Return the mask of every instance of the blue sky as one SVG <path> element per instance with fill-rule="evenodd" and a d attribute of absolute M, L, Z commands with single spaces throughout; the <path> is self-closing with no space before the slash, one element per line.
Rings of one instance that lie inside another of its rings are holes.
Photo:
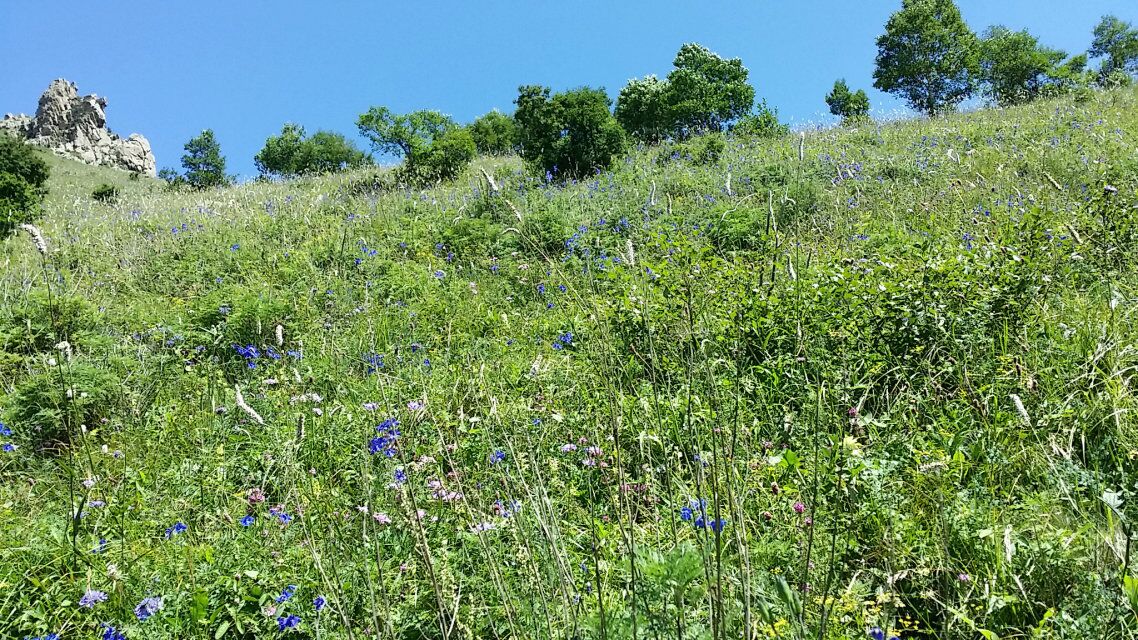
<path fill-rule="evenodd" d="M 354 120 L 371 105 L 383 104 L 398 112 L 433 107 L 465 122 L 495 107 L 510 112 L 518 84 L 541 83 L 559 90 L 581 85 L 604 86 L 613 98 L 628 79 L 651 73 L 666 75 L 675 52 L 683 42 L 696 41 L 725 56 L 742 57 L 757 91 L 791 124 L 827 120 L 823 97 L 838 76 L 869 91 L 876 112 L 893 113 L 901 104 L 871 88 L 876 36 L 901 0 L 763 0 L 712 2 L 672 0 L 582 0 L 563 2 L 506 0 L 394 2 L 333 0 L 196 0 L 192 2 L 107 2 L 40 0 L 0 0 L 0 56 L 4 68 L 0 91 L 0 112 L 34 112 L 38 96 L 56 76 L 77 82 L 80 92 L 108 96 L 108 123 L 118 134 L 141 133 L 149 138 L 160 166 L 178 167 L 183 143 L 204 128 L 214 128 L 233 174 L 254 175 L 252 156 L 286 122 L 298 122 L 311 131 L 328 128 L 356 137 Z M 967 21 L 977 32 L 994 23 L 1031 30 L 1046 44 L 1073 52 L 1085 51 L 1098 18 L 1107 12 L 1138 23 L 1138 4 L 1132 0 L 957 0 Z"/>

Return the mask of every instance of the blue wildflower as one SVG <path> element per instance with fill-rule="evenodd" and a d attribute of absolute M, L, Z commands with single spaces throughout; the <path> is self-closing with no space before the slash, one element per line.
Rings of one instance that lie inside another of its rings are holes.
<path fill-rule="evenodd" d="M 491 455 L 489 459 L 492 464 L 496 464 L 501 461 L 505 459 L 506 455 L 505 451 L 499 450 L 495 450 Z"/>
<path fill-rule="evenodd" d="M 240 524 L 244 527 L 248 527 L 254 524 L 255 520 L 255 516 L 250 514 L 251 515 L 247 515 L 240 519 Z"/>
<path fill-rule="evenodd" d="M 300 624 L 301 620 L 299 616 L 293 615 L 283 616 L 277 618 L 278 627 L 279 631 L 283 632 L 287 629 L 296 627 Z"/>
<path fill-rule="evenodd" d="M 6 426 L 3 422 L 0 422 L 0 436 L 11 436 L 12 432 L 10 428 Z"/>
<path fill-rule="evenodd" d="M 397 468 L 394 472 L 394 479 L 397 484 L 403 484 L 407 482 L 407 474 L 403 468 Z"/>
<path fill-rule="evenodd" d="M 80 599 L 78 603 L 80 607 L 88 608 L 92 608 L 97 604 L 105 601 L 109 598 L 106 593 L 98 590 L 88 590 Z"/>
<path fill-rule="evenodd" d="M 162 597 L 147 597 L 140 602 L 134 609 L 134 613 L 139 621 L 145 621 L 150 617 L 163 608 L 164 605 Z"/>
<path fill-rule="evenodd" d="M 689 507 L 684 507 L 680 509 L 680 514 L 681 520 L 686 521 L 692 520 L 693 516 L 693 510 Z"/>
<path fill-rule="evenodd" d="M 279 604 L 283 603 L 289 600 L 294 594 L 297 587 L 296 585 L 289 585 L 282 591 L 281 595 L 276 598 L 276 602 Z"/>
<path fill-rule="evenodd" d="M 0 445 L 0 450 L 3 450 L 5 452 L 11 452 L 16 450 L 17 446 L 11 443 L 5 443 L 2 445 Z"/>
<path fill-rule="evenodd" d="M 125 634 L 117 630 L 112 626 L 106 623 L 102 623 L 104 630 L 100 640 L 126 640 Z"/>
<path fill-rule="evenodd" d="M 97 545 L 90 552 L 94 554 L 99 554 L 104 552 L 108 545 L 106 538 L 100 538 Z"/>
<path fill-rule="evenodd" d="M 873 640 L 884 640 L 885 636 L 884 631 L 878 627 L 873 627 L 868 632 L 868 636 Z"/>
<path fill-rule="evenodd" d="M 313 604 L 316 611 L 319 612 L 323 609 L 326 604 L 326 599 L 322 596 L 318 596 L 313 600 Z"/>
<path fill-rule="evenodd" d="M 446 273 L 442 270 L 436 270 L 433 275 L 437 279 L 441 280 L 445 277 Z"/>
<path fill-rule="evenodd" d="M 188 526 L 179 521 L 170 527 L 166 528 L 165 533 L 165 537 L 169 539 L 186 531 Z"/>

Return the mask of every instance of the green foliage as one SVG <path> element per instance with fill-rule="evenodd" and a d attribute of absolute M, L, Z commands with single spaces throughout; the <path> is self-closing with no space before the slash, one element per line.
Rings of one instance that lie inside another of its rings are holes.
<path fill-rule="evenodd" d="M 471 132 L 465 128 L 454 128 L 439 134 L 429 145 L 416 149 L 407 159 L 405 167 L 408 178 L 421 183 L 455 179 L 469 164 L 476 155 L 477 151 Z"/>
<path fill-rule="evenodd" d="M 41 203 L 46 193 L 46 183 L 49 176 L 49 169 L 46 163 L 36 155 L 29 145 L 0 133 L 0 236 L 5 235 L 20 224 L 31 222 L 38 217 Z"/>
<path fill-rule="evenodd" d="M 1118 71 L 1129 74 L 1138 71 L 1138 30 L 1129 23 L 1111 15 L 1103 17 L 1093 31 L 1094 38 L 1088 53 L 1091 58 L 1105 58 L 1100 71 L 1100 76 L 1105 78 L 1113 72 Z"/>
<path fill-rule="evenodd" d="M 673 62 L 673 69 L 664 82 L 651 75 L 641 79 L 633 79 L 621 90 L 616 107 L 616 118 L 627 133 L 639 140 L 651 143 L 670 137 L 678 139 L 706 132 L 722 131 L 746 115 L 754 103 L 755 91 L 747 82 L 748 72 L 739 58 L 725 59 L 698 44 L 690 43 L 682 46 Z"/>
<path fill-rule="evenodd" d="M 830 93 L 826 96 L 825 101 L 829 108 L 831 114 L 841 117 L 843 124 L 854 123 L 868 118 L 870 107 L 868 96 L 864 90 L 859 90 L 855 92 L 851 92 L 845 80 L 840 78 L 835 83 Z"/>
<path fill-rule="evenodd" d="M 262 175 L 273 175 L 286 178 L 314 174 L 331 173 L 362 166 L 370 159 L 341 134 L 321 130 L 307 138 L 303 127 L 291 123 L 285 125 L 279 135 L 269 137 L 261 151 L 254 158 L 255 164 Z"/>
<path fill-rule="evenodd" d="M 558 178 L 580 178 L 608 168 L 615 157 L 625 149 L 625 139 L 622 130 L 610 111 L 611 101 L 603 90 L 584 87 L 550 96 L 549 88 L 535 86 L 521 86 L 516 102 L 517 108 L 514 118 L 518 125 L 522 157 L 533 166 Z"/>
<path fill-rule="evenodd" d="M 732 128 L 732 132 L 739 135 L 757 138 L 775 138 L 787 135 L 790 131 L 789 126 L 779 121 L 777 110 L 768 106 L 764 99 L 756 107 L 753 112 L 742 117 Z"/>
<path fill-rule="evenodd" d="M 184 147 L 185 153 L 180 160 L 185 171 L 182 177 L 183 182 L 196 190 L 201 190 L 223 186 L 228 184 L 232 181 L 226 173 L 226 160 L 221 154 L 220 146 L 211 129 L 207 129 L 186 143 Z"/>
<path fill-rule="evenodd" d="M 690 43 L 682 45 L 673 62 L 674 69 L 668 75 L 666 92 L 670 115 L 675 131 L 682 136 L 705 131 L 718 131 L 745 115 L 752 108 L 756 90 L 747 82 L 748 72 L 739 58 L 725 59 L 698 44 Z"/>
<path fill-rule="evenodd" d="M 642 79 L 632 79 L 620 92 L 616 103 L 615 117 L 625 131 L 635 139 L 650 143 L 655 143 L 674 134 L 674 130 L 667 81 L 662 81 L 652 74 Z"/>
<path fill-rule="evenodd" d="M 961 102 L 972 95 L 980 71 L 976 35 L 967 27 L 954 0 L 903 0 L 902 8 L 889 18 L 883 35 L 878 38 L 874 87 L 905 99 L 913 109 L 931 116 L 951 111 Z"/>
<path fill-rule="evenodd" d="M 979 42 L 980 79 L 984 86 L 985 93 L 1000 106 L 1021 104 L 1042 96 L 1057 74 L 1069 77 L 1069 70 L 1059 72 L 1059 67 L 1067 55 L 1063 52 L 1040 45 L 1037 38 L 1025 30 L 1014 32 L 1003 26 L 993 26 L 986 31 Z"/>
<path fill-rule="evenodd" d="M 116 186 L 106 183 L 101 184 L 92 192 L 91 197 L 96 201 L 109 204 L 117 201 L 120 195 L 119 189 Z"/>
<path fill-rule="evenodd" d="M 427 147 L 441 135 L 458 127 L 457 123 L 449 116 L 433 110 L 420 110 L 405 114 L 395 114 L 386 107 L 378 106 L 371 108 L 357 119 L 357 126 L 361 135 L 369 140 L 376 152 L 407 158 Z"/>
<path fill-rule="evenodd" d="M 514 152 L 517 144 L 517 137 L 516 126 L 512 117 L 497 110 L 493 110 L 477 118 L 468 128 L 478 153 L 497 156 L 507 155 Z"/>

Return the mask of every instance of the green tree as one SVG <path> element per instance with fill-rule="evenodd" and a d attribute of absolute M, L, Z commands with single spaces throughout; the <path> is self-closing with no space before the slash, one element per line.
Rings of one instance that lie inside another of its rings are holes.
<path fill-rule="evenodd" d="M 870 106 L 868 96 L 864 90 L 859 90 L 855 92 L 851 92 L 845 80 L 841 78 L 835 82 L 830 93 L 826 96 L 825 101 L 829 107 L 831 114 L 841 117 L 844 124 L 867 118 L 869 113 Z"/>
<path fill-rule="evenodd" d="M 452 179 L 458 176 L 462 171 L 474 158 L 477 152 L 473 137 L 468 128 L 453 128 L 440 134 L 427 146 L 417 148 L 407 159 L 405 166 L 406 176 L 417 182 L 432 182 Z"/>
<path fill-rule="evenodd" d="M 1025 30 L 1014 32 L 1003 26 L 997 24 L 986 31 L 979 43 L 980 80 L 983 84 L 985 94 L 1001 106 L 1021 104 L 1038 98 L 1053 81 L 1057 69 L 1066 56 L 1065 52 L 1041 46 L 1037 38 Z"/>
<path fill-rule="evenodd" d="M 979 71 L 976 37 L 963 20 L 958 8 L 952 0 L 903 0 L 902 7 L 889 18 L 883 35 L 878 38 L 874 87 L 901 97 L 913 108 L 930 116 L 950 111 L 973 93 Z"/>
<path fill-rule="evenodd" d="M 1105 58 L 1100 71 L 1101 76 L 1106 77 L 1117 71 L 1133 74 L 1138 68 L 1138 31 L 1131 24 L 1112 15 L 1106 15 L 1094 29 L 1094 39 L 1088 52 L 1091 58 Z"/>
<path fill-rule="evenodd" d="M 230 178 L 226 174 L 226 159 L 221 155 L 220 147 L 211 129 L 207 129 L 184 145 L 185 154 L 181 157 L 181 162 L 184 169 L 184 181 L 192 187 L 198 189 L 204 189 L 230 184 Z"/>
<path fill-rule="evenodd" d="M 616 103 L 615 116 L 618 122 L 629 135 L 644 142 L 655 143 L 671 135 L 673 128 L 670 109 L 668 102 L 667 81 L 662 81 L 653 74 L 641 79 L 632 79 L 620 92 Z"/>
<path fill-rule="evenodd" d="M 755 89 L 747 83 L 748 72 L 739 58 L 725 59 L 698 44 L 691 43 L 682 45 L 673 62 L 674 69 L 668 75 L 666 91 L 669 110 L 674 132 L 681 137 L 705 131 L 719 131 L 750 111 L 755 97 Z"/>
<path fill-rule="evenodd" d="M 531 85 L 519 87 L 515 117 L 518 127 L 522 157 L 532 165 L 558 177 L 578 178 L 588 175 L 596 170 L 608 168 L 615 156 L 625 149 L 625 140 L 623 131 L 610 111 L 611 101 L 603 90 L 585 87 L 550 96 L 549 88 Z"/>
<path fill-rule="evenodd" d="M 420 110 L 405 114 L 395 114 L 385 107 L 373 107 L 357 119 L 357 126 L 361 135 L 368 139 L 377 152 L 404 158 L 410 157 L 417 150 L 429 146 L 438 136 L 458 126 L 451 117 L 435 110 Z"/>
<path fill-rule="evenodd" d="M 516 127 L 513 118 L 497 110 L 493 110 L 477 118 L 469 127 L 469 131 L 478 152 L 489 155 L 507 155 L 514 151 L 516 144 Z"/>
<path fill-rule="evenodd" d="M 46 193 L 46 185 L 49 175 L 49 168 L 46 162 L 36 154 L 30 146 L 19 140 L 0 134 L 0 234 L 6 234 L 20 224 L 30 222 L 36 218 L 40 210 L 40 205 Z"/>
<path fill-rule="evenodd" d="M 262 174 L 285 177 L 334 172 L 368 163 L 368 157 L 342 135 L 332 132 L 320 131 L 307 138 L 303 127 L 289 123 L 282 128 L 280 135 L 269 137 L 261 151 L 254 157 L 255 165 Z"/>

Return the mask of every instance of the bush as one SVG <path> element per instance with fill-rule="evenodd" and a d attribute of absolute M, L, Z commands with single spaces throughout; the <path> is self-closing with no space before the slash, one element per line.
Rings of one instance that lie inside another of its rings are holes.
<path fill-rule="evenodd" d="M 118 188 L 113 185 L 106 183 L 102 183 L 92 193 L 92 198 L 96 201 L 109 204 L 117 201 L 120 194 Z"/>
<path fill-rule="evenodd" d="M 306 139 L 303 127 L 289 123 L 283 127 L 280 135 L 269 137 L 261 151 L 254 158 L 255 164 L 262 175 L 273 175 L 286 178 L 312 174 L 331 173 L 366 164 L 370 158 L 341 134 L 321 130 Z"/>
<path fill-rule="evenodd" d="M 783 136 L 789 133 L 789 127 L 778 120 L 777 111 L 771 108 L 763 101 L 758 105 L 753 113 L 741 118 L 732 130 L 735 134 L 745 136 L 760 138 L 773 138 Z"/>
<path fill-rule="evenodd" d="M 547 257 L 552 257 L 561 254 L 565 248 L 565 242 L 569 235 L 569 222 L 565 215 L 553 208 L 543 208 L 529 213 L 524 217 L 521 225 L 522 247 L 533 253 Z"/>
<path fill-rule="evenodd" d="M 506 155 L 515 152 L 517 135 L 515 122 L 513 118 L 498 111 L 494 110 L 476 119 L 469 127 L 470 133 L 478 152 L 487 155 Z"/>
<path fill-rule="evenodd" d="M 838 79 L 835 83 L 831 91 L 825 99 L 831 114 L 841 117 L 843 124 L 851 123 L 868 117 L 870 107 L 868 97 L 863 89 L 852 93 L 844 79 Z"/>
<path fill-rule="evenodd" d="M 609 110 L 611 102 L 603 90 L 584 87 L 550 96 L 550 89 L 538 86 L 524 86 L 519 88 L 515 118 L 518 124 L 523 159 L 553 177 L 580 178 L 609 167 L 616 155 L 622 153 L 626 145 L 623 131 Z"/>
<path fill-rule="evenodd" d="M 0 234 L 6 234 L 20 224 L 30 222 L 37 217 L 40 205 L 46 193 L 45 185 L 49 175 L 49 167 L 27 144 L 4 135 L 0 135 Z"/>
<path fill-rule="evenodd" d="M 459 175 L 474 158 L 476 154 L 476 147 L 470 132 L 464 128 L 457 128 L 441 133 L 429 146 L 417 150 L 408 157 L 405 167 L 407 177 L 417 182 L 434 182 L 453 179 Z"/>

